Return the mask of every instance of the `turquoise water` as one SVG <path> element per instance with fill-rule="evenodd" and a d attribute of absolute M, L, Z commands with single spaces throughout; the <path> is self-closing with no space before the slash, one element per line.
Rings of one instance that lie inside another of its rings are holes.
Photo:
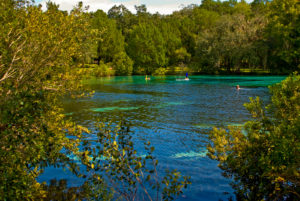
<path fill-rule="evenodd" d="M 118 121 L 122 119 L 129 121 L 134 132 L 133 137 L 138 150 L 142 150 L 143 143 L 149 140 L 156 148 L 154 153 L 159 159 L 161 168 L 178 169 L 182 174 L 191 176 L 192 183 L 179 200 L 215 200 L 229 198 L 223 192 L 227 192 L 233 196 L 229 180 L 222 177 L 216 161 L 210 160 L 206 155 L 206 146 L 208 142 L 208 134 L 213 126 L 223 126 L 232 125 L 239 126 L 251 117 L 242 105 L 252 97 L 259 96 L 268 103 L 270 97 L 267 86 L 280 82 L 285 77 L 272 76 L 191 76 L 189 81 L 183 80 L 180 76 L 153 77 L 149 80 L 145 80 L 143 76 L 133 76 L 129 77 L 112 77 L 86 81 L 86 87 L 96 92 L 93 97 L 76 100 L 65 100 L 64 105 L 66 114 L 79 124 L 92 128 L 97 118 L 103 121 Z M 78 185 L 82 181 L 60 170 L 49 168 L 40 178 L 40 180 L 50 180 L 54 174 L 57 179 L 67 178 L 70 185 Z M 235 89 L 235 85 L 240 85 L 240 90 Z"/>

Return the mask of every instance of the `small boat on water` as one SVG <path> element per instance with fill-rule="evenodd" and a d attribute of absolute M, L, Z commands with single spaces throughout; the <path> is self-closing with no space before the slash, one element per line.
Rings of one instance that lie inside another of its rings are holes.
<path fill-rule="evenodd" d="M 189 78 L 177 78 L 176 81 L 189 81 Z"/>

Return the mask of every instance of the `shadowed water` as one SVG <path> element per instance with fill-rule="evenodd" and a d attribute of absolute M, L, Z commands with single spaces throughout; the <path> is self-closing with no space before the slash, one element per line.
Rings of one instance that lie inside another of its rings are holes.
<path fill-rule="evenodd" d="M 206 157 L 206 146 L 208 142 L 208 134 L 212 127 L 232 125 L 239 126 L 251 118 L 243 106 L 251 97 L 260 96 L 266 103 L 270 97 L 267 86 L 281 81 L 285 77 L 271 76 L 267 77 L 249 76 L 191 76 L 189 81 L 184 80 L 179 76 L 153 77 L 149 80 L 145 80 L 143 76 L 132 76 L 130 77 L 115 77 L 90 80 L 85 82 L 87 88 L 96 91 L 93 97 L 76 100 L 64 100 L 65 113 L 78 123 L 91 128 L 97 119 L 108 121 L 118 121 L 122 119 L 129 121 L 134 132 L 133 136 L 137 149 L 142 151 L 143 143 L 149 140 L 156 148 L 154 153 L 160 161 L 160 168 L 178 169 L 182 174 L 191 176 L 192 184 L 184 193 L 180 200 L 212 200 L 225 199 L 229 196 L 223 192 L 233 193 L 229 184 L 230 180 L 223 178 L 216 162 Z M 81 181 L 67 173 L 62 172 L 50 167 L 39 179 L 48 181 L 55 174 L 57 179 L 67 178 L 72 185 L 78 185 Z M 235 85 L 240 85 L 241 89 L 236 91 Z"/>

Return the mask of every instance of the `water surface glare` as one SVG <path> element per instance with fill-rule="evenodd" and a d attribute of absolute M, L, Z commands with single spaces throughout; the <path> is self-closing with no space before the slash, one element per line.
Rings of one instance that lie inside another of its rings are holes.
<path fill-rule="evenodd" d="M 133 76 L 129 77 L 115 77 L 90 80 L 85 82 L 86 86 L 96 92 L 93 97 L 76 100 L 64 100 L 65 113 L 78 123 L 91 128 L 95 122 L 97 118 L 107 121 L 118 121 L 122 119 L 129 121 L 132 126 L 134 140 L 138 150 L 142 150 L 143 143 L 149 140 L 155 147 L 154 154 L 158 157 L 161 168 L 177 169 L 185 175 L 191 176 L 192 185 L 184 191 L 184 195 L 178 200 L 214 200 L 225 199 L 229 196 L 223 192 L 233 193 L 229 184 L 230 180 L 223 178 L 216 162 L 211 160 L 206 155 L 207 151 L 205 147 L 208 142 L 208 134 L 213 126 L 239 125 L 251 118 L 243 106 L 251 97 L 260 96 L 263 100 L 268 101 L 270 97 L 267 86 L 281 81 L 285 77 L 275 76 L 191 76 L 189 81 L 182 80 L 180 76 L 154 77 L 146 81 L 143 76 Z M 48 180 L 56 170 L 52 168 L 44 173 L 40 179 Z M 69 176 L 68 181 L 74 184 L 81 182 L 68 174 L 63 174 Z M 241 90 L 236 90 L 235 85 L 240 85 Z M 58 177 L 63 178 L 62 174 Z"/>

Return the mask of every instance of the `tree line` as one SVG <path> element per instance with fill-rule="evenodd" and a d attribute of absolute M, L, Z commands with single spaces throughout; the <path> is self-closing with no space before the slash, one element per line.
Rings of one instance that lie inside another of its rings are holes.
<path fill-rule="evenodd" d="M 244 1 L 231 0 L 225 1 L 203 0 L 200 5 L 190 5 L 174 12 L 170 15 L 152 14 L 148 12 L 145 5 L 135 6 L 136 13 L 130 12 L 124 5 L 114 6 L 106 13 L 102 10 L 86 13 L 92 28 L 102 32 L 101 39 L 97 43 L 90 61 L 95 60 L 107 64 L 116 70 L 116 75 L 145 74 L 150 74 L 162 68 L 181 66 L 189 67 L 192 71 L 212 74 L 222 72 L 232 73 L 239 72 L 243 69 L 250 71 L 257 69 L 266 70 L 275 74 L 287 74 L 299 69 L 299 26 L 299 3 L 295 0 L 254 0 L 251 4 Z"/>

